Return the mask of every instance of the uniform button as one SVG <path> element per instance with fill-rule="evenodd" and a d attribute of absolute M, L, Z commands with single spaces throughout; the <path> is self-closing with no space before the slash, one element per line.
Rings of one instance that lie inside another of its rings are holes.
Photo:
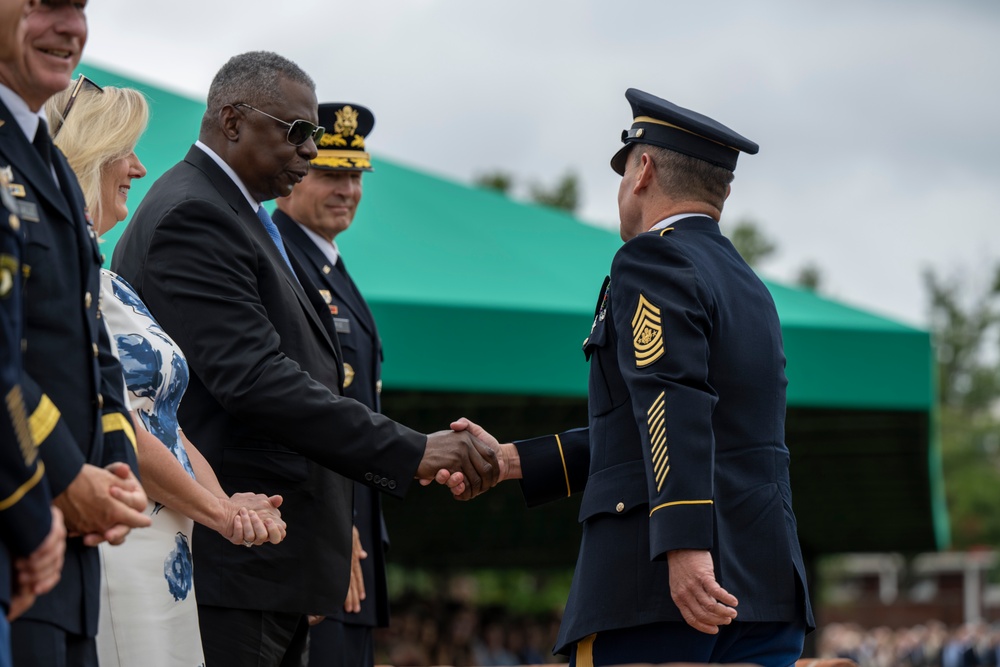
<path fill-rule="evenodd" d="M 98 346 L 95 342 L 92 346 L 93 355 L 95 358 L 99 356 L 99 350 Z"/>
<path fill-rule="evenodd" d="M 97 398 L 97 403 L 98 409 L 102 409 L 104 404 L 104 400 L 103 395 L 104 394 L 98 393 Z"/>
<path fill-rule="evenodd" d="M 84 304 L 86 309 L 90 308 L 92 304 L 92 296 L 91 292 L 87 291 L 85 295 L 84 300 Z"/>
<path fill-rule="evenodd" d="M 376 393 L 381 395 L 383 384 L 381 379 L 380 378 L 376 383 Z"/>
<path fill-rule="evenodd" d="M 619 502 L 616 506 L 616 511 L 619 513 L 623 512 L 625 506 L 623 502 Z"/>
<path fill-rule="evenodd" d="M 374 475 L 374 478 L 373 476 L 372 480 L 375 484 L 379 484 L 381 482 L 382 478 L 378 475 Z"/>
<path fill-rule="evenodd" d="M 395 481 L 394 480 L 390 480 L 388 486 L 389 489 L 391 490 L 395 489 L 397 485 Z"/>
<path fill-rule="evenodd" d="M 389 483 L 389 482 L 390 481 L 385 478 L 383 478 L 380 483 L 383 487 L 387 487 Z"/>
<path fill-rule="evenodd" d="M 372 481 L 373 477 L 373 473 L 369 472 L 365 474 L 365 480 L 368 481 Z"/>

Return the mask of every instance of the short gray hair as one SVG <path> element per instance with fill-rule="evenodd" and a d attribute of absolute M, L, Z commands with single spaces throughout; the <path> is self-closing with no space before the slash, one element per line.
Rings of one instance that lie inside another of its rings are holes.
<path fill-rule="evenodd" d="M 232 104 L 243 103 L 258 107 L 280 98 L 279 82 L 286 80 L 305 85 L 315 92 L 315 82 L 299 66 L 290 60 L 273 52 L 261 51 L 253 51 L 234 56 L 218 71 L 212 82 L 208 93 L 207 108 L 200 127 L 203 133 L 215 127 L 219 113 L 224 106 Z"/>
<path fill-rule="evenodd" d="M 643 153 L 650 154 L 656 167 L 658 185 L 663 192 L 673 197 L 710 203 L 721 211 L 727 195 L 727 188 L 734 179 L 734 173 L 726 168 L 668 149 L 646 144 L 635 144 L 628 159 L 637 165 Z"/>

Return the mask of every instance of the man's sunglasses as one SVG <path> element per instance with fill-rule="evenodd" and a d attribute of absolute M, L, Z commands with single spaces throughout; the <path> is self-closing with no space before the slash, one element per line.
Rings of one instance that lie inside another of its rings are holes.
<path fill-rule="evenodd" d="M 67 102 L 52 131 L 53 140 L 58 135 L 64 125 L 69 114 L 79 94 L 85 87 L 100 93 L 104 93 L 103 88 L 82 74 L 77 79 Z"/>
<path fill-rule="evenodd" d="M 290 122 L 279 119 L 246 103 L 237 103 L 236 107 L 242 106 L 262 114 L 288 127 L 286 139 L 291 144 L 295 146 L 302 146 L 311 136 L 317 144 L 325 133 L 325 128 L 314 124 L 308 121 L 300 119 Z"/>

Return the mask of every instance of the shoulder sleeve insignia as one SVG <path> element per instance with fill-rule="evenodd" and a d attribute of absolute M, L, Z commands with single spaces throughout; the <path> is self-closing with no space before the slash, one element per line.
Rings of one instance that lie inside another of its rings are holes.
<path fill-rule="evenodd" d="M 636 366 L 640 368 L 650 365 L 664 355 L 660 309 L 651 303 L 640 293 L 635 313 L 632 319 L 633 338 Z"/>

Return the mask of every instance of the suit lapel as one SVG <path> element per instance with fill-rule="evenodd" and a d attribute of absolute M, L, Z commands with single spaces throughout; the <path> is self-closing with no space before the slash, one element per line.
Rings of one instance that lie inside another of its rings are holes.
<path fill-rule="evenodd" d="M 240 189 L 224 171 L 203 151 L 197 147 L 192 147 L 184 159 L 206 174 L 213 185 L 260 246 L 295 294 L 303 310 L 338 358 L 343 359 L 338 346 L 334 343 L 304 291 L 302 286 L 285 262 L 278 249 Z"/>
<path fill-rule="evenodd" d="M 65 220 L 72 220 L 70 205 L 36 150 L 24 135 L 16 121 L 4 103 L 0 100 L 0 120 L 4 121 L 0 127 L 0 154 L 7 163 L 15 166 L 39 196 L 58 211 Z M 56 150 L 52 158 L 57 154 L 62 155 Z"/>

